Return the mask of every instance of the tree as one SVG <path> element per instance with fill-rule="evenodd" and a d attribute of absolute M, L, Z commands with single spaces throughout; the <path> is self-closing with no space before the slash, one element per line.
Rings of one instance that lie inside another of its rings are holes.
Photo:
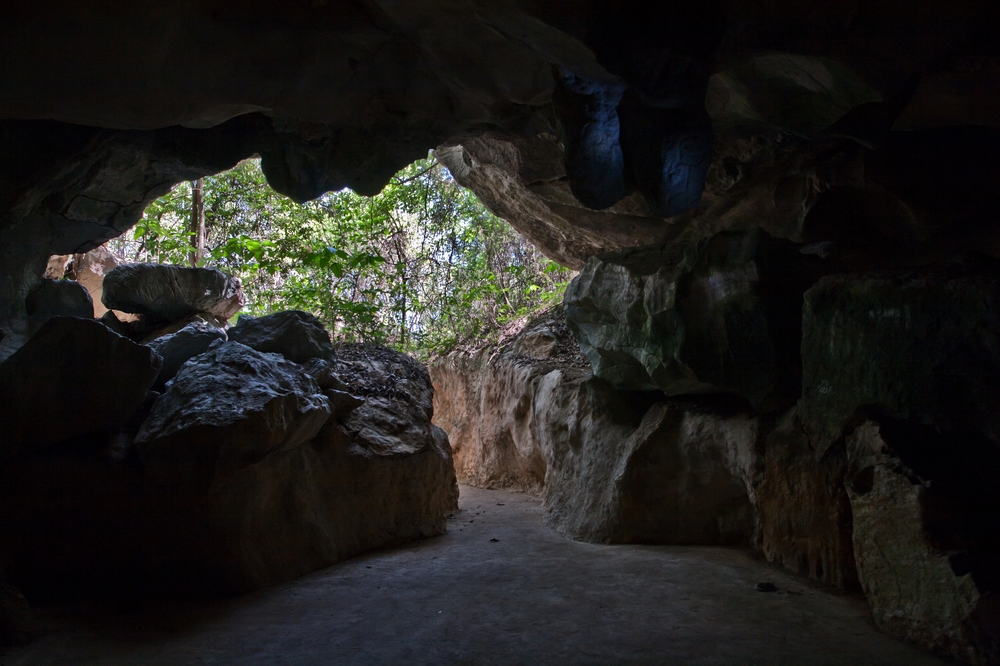
<path fill-rule="evenodd" d="M 260 170 L 258 160 L 247 160 L 231 170 L 203 180 L 205 245 L 202 261 L 241 278 L 248 300 L 246 313 L 258 315 L 284 309 L 302 309 L 315 313 L 339 340 L 378 342 L 423 356 L 474 337 L 491 336 L 504 322 L 560 298 L 571 273 L 546 258 L 452 179 L 447 170 L 430 157 L 404 169 L 375 197 L 364 197 L 347 190 L 327 194 L 302 206 L 271 190 Z M 193 186 L 183 183 L 149 206 L 142 221 L 129 233 L 113 242 L 113 249 L 132 261 L 147 260 L 179 264 L 196 251 L 187 221 L 194 219 Z"/>
<path fill-rule="evenodd" d="M 191 229 L 191 242 L 194 248 L 190 255 L 190 262 L 193 267 L 197 267 L 203 258 L 205 242 L 205 218 L 203 192 L 204 184 L 204 179 L 200 178 L 192 183 L 192 206 Z"/>

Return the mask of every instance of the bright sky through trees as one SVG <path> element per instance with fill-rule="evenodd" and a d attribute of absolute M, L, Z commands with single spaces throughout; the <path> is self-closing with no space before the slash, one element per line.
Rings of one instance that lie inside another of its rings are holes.
<path fill-rule="evenodd" d="M 338 340 L 376 342 L 421 356 L 446 350 L 457 343 L 491 334 L 503 323 L 559 299 L 572 273 L 547 259 L 503 221 L 491 214 L 469 191 L 457 185 L 445 168 L 431 158 L 417 162 L 398 173 L 378 196 L 367 198 L 346 190 L 327 194 L 309 203 L 299 205 L 269 188 L 256 160 L 246 160 L 232 170 L 204 179 L 206 243 L 203 265 L 215 266 L 242 279 L 248 300 L 246 313 L 259 315 L 286 309 L 302 309 L 316 314 Z M 191 185 L 183 182 L 149 206 L 142 220 L 128 233 L 108 244 L 124 260 L 184 264 L 192 251 L 190 233 Z"/>

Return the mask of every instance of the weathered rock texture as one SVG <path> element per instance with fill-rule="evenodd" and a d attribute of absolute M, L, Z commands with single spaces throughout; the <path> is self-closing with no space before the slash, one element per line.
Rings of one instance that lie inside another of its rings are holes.
<path fill-rule="evenodd" d="M 225 331 L 210 325 L 203 321 L 197 320 L 186 325 L 177 331 L 160 336 L 146 344 L 162 358 L 162 365 L 154 386 L 157 390 L 161 390 L 167 382 L 174 378 L 182 365 L 192 358 L 208 351 L 209 347 L 216 341 L 226 342 L 227 336 Z"/>
<path fill-rule="evenodd" d="M 716 461 L 706 484 L 728 498 L 749 472 L 728 465 L 754 426 L 764 440 L 764 479 L 757 486 L 763 548 L 774 558 L 846 587 L 851 581 L 847 437 L 876 406 L 893 418 L 997 441 L 995 270 L 968 270 L 974 256 L 1000 258 L 1000 142 L 996 3 L 988 0 L 891 0 L 884 2 L 652 3 L 582 0 L 555 3 L 429 2 L 151 2 L 100 8 L 59 0 L 5 5 L 0 24 L 0 359 L 29 341 L 27 295 L 38 285 L 50 255 L 82 254 L 135 224 L 146 205 L 177 182 L 221 171 L 256 153 L 273 187 L 299 201 L 346 186 L 373 194 L 401 167 L 438 145 L 438 158 L 549 256 L 585 272 L 571 291 L 569 317 L 602 379 L 588 380 L 571 367 L 531 370 L 498 358 L 504 381 L 528 382 L 487 403 L 515 407 L 509 428 L 493 416 L 499 454 L 467 449 L 488 476 L 510 484 L 537 485 L 539 472 L 587 485 L 631 460 L 677 460 L 662 473 L 688 465 L 697 448 L 686 433 L 709 432 L 696 455 Z M 699 398 L 700 413 L 661 393 L 738 393 L 761 415 L 759 422 Z M 948 623 L 963 660 L 991 660 L 988 644 Z M 549 457 L 530 438 L 594 451 L 579 458 Z M 644 498 L 640 476 L 623 474 L 599 482 Z M 393 451 L 392 442 L 362 429 L 357 434 L 375 451 Z M 363 392 L 367 408 L 391 424 L 391 407 Z M 808 291 L 805 320 L 796 317 L 803 292 L 822 275 L 844 274 Z M 603 518 L 585 527 L 607 535 L 625 529 Z M 607 384 L 661 392 L 623 396 Z M 925 268 L 964 265 L 952 278 Z M 306 445 L 266 457 L 302 455 Z M 556 460 L 576 460 L 554 476 Z M 773 434 L 759 424 L 781 422 Z"/>
<path fill-rule="evenodd" d="M 157 402 L 135 438 L 139 455 L 147 474 L 165 483 L 179 484 L 188 492 L 203 492 L 221 478 L 260 461 L 272 453 L 293 449 L 314 437 L 330 416 L 329 402 L 313 380 L 298 366 L 274 354 L 262 354 L 236 342 L 226 342 L 217 345 L 183 365 L 167 391 Z"/>
<path fill-rule="evenodd" d="M 662 393 L 614 391 L 605 381 L 594 379 L 569 335 L 560 307 L 525 324 L 523 330 L 510 329 L 505 341 L 476 350 L 454 352 L 432 363 L 437 422 L 449 432 L 461 481 L 483 487 L 512 487 L 541 493 L 545 499 L 547 524 L 571 537 L 600 542 L 750 544 L 757 536 L 754 487 L 761 473 L 757 422 L 737 400 L 667 401 Z"/>
<path fill-rule="evenodd" d="M 839 438 L 857 407 L 880 406 L 895 417 L 933 425 L 944 431 L 976 431 L 1000 444 L 1000 270 L 988 264 L 983 271 L 952 267 L 915 273 L 827 277 L 806 293 L 803 315 L 803 393 L 799 409 L 817 442 L 828 443 Z"/>
<path fill-rule="evenodd" d="M 800 392 L 801 363 L 798 351 L 801 337 L 801 299 L 815 269 L 791 242 L 774 239 L 762 231 L 724 233 L 682 251 L 662 249 L 627 251 L 592 259 L 567 290 L 565 301 L 568 323 L 598 376 L 620 389 L 643 390 L 658 389 L 669 395 L 730 391 L 743 395 L 760 411 L 773 411 L 793 405 Z"/>
<path fill-rule="evenodd" d="M 160 368 L 160 359 L 150 348 L 136 344 L 113 332 L 97 321 L 72 317 L 56 317 L 49 320 L 28 343 L 0 365 L 0 432 L 4 434 L 0 448 L 0 461 L 20 451 L 32 451 L 87 433 L 106 431 L 114 432 L 122 428 L 143 401 Z"/>
<path fill-rule="evenodd" d="M 456 470 L 460 482 L 486 488 L 510 488 L 533 492 L 540 492 L 546 475 L 547 461 L 543 436 L 536 427 L 534 412 L 544 413 L 547 407 L 538 403 L 538 393 L 546 375 L 554 372 L 567 383 L 583 381 L 590 374 L 588 362 L 580 354 L 566 326 L 560 307 L 530 323 L 516 322 L 503 333 L 501 346 L 484 345 L 437 358 L 429 366 L 434 385 L 435 422 L 446 430 L 454 453 Z"/>
<path fill-rule="evenodd" d="M 122 264 L 110 271 L 104 278 L 102 301 L 107 308 L 140 315 L 146 318 L 167 323 L 200 313 L 206 313 L 224 322 L 241 309 L 245 300 L 239 280 L 216 269 L 196 268 L 157 264 Z"/>
<path fill-rule="evenodd" d="M 436 145 L 449 168 L 552 257 L 579 268 L 594 254 L 662 241 L 694 242 L 731 228 L 776 225 L 796 239 L 805 215 L 833 188 L 861 189 L 888 204 L 882 210 L 921 217 L 933 207 L 918 205 L 926 181 L 953 193 L 967 179 L 952 174 L 955 140 L 916 133 L 964 124 L 976 138 L 957 152 L 984 165 L 982 182 L 997 183 L 988 134 L 1000 105 L 991 30 L 997 11 L 988 0 L 934 3 L 929 0 L 897 0 L 859 11 L 830 0 L 806 7 L 789 0 L 768 4 L 612 3 L 583 0 L 567 3 L 332 2 L 292 7 L 270 0 L 252 6 L 151 2 L 136 11 L 114 8 L 99 12 L 61 0 L 6 7 L 3 18 L 0 139 L 10 168 L 3 172 L 0 230 L 4 329 L 11 333 L 21 327 L 23 297 L 42 273 L 49 255 L 83 253 L 135 224 L 145 206 L 174 183 L 217 172 L 256 152 L 273 187 L 301 201 L 347 185 L 363 193 L 376 193 L 394 172 Z M 996 188 L 963 188 L 959 228 L 989 206 Z M 915 164 L 916 178 L 885 178 L 880 163 Z M 915 144 L 901 150 L 881 140 L 892 127 Z M 838 216 L 847 225 L 865 216 Z"/>
<path fill-rule="evenodd" d="M 50 319 L 57 316 L 68 316 L 80 318 L 91 318 L 95 310 L 90 294 L 81 284 L 70 280 L 53 280 L 45 279 L 29 293 L 25 304 L 29 322 L 29 332 L 33 335 Z"/>
<path fill-rule="evenodd" d="M 285 311 L 257 318 L 242 316 L 237 325 L 229 331 L 230 339 L 262 352 L 279 353 L 289 360 L 301 364 L 313 358 L 329 359 L 333 351 L 329 335 L 319 320 L 311 314 L 300 311 Z"/>
<path fill-rule="evenodd" d="M 99 433 L 43 449 L 33 448 L 9 460 L 0 473 L 0 532 L 0 555 L 11 579 L 33 594 L 64 596 L 77 590 L 92 594 L 204 594 L 250 590 L 297 576 L 368 549 L 443 533 L 447 514 L 457 509 L 458 492 L 447 436 L 431 424 L 431 385 L 425 370 L 410 359 L 380 347 L 340 347 L 330 362 L 352 392 L 365 395 L 364 403 L 332 417 L 327 397 L 303 368 L 275 354 L 261 353 L 235 342 L 225 342 L 188 361 L 145 418 L 134 441 Z"/>
<path fill-rule="evenodd" d="M 967 433 L 946 437 L 929 428 L 882 417 L 880 422 L 866 421 L 846 438 L 851 472 L 847 485 L 854 521 L 853 543 L 860 581 L 877 624 L 886 631 L 967 663 L 987 664 L 1000 662 L 1000 548 L 1000 491 L 996 485 L 1000 468 L 1000 452 L 995 445 Z"/>
<path fill-rule="evenodd" d="M 811 445 L 809 437 L 803 430 L 798 414 L 793 410 L 782 417 L 763 442 L 764 472 L 756 493 L 761 527 L 760 548 L 769 561 L 776 562 L 794 571 L 848 590 L 857 590 L 858 578 L 852 545 L 852 513 L 844 482 L 847 466 L 842 447 L 834 447 L 821 456 Z"/>
<path fill-rule="evenodd" d="M 623 402 L 637 398 L 608 391 L 603 396 L 586 386 L 585 393 L 576 395 L 583 407 L 575 416 L 583 417 L 577 443 L 570 439 L 554 439 L 545 494 L 548 523 L 571 537 L 600 542 L 615 542 L 752 545 L 757 536 L 754 485 L 760 475 L 756 419 L 739 409 L 730 411 L 715 404 L 670 401 L 653 403 L 641 416 L 641 420 L 616 424 L 619 428 L 607 427 L 605 414 L 609 407 L 621 411 Z M 559 426 L 552 422 L 550 432 Z"/>
<path fill-rule="evenodd" d="M 761 418 L 735 394 L 666 397 L 661 393 L 617 390 L 588 371 L 569 336 L 559 309 L 503 334 L 499 344 L 454 352 L 433 362 L 438 422 L 452 435 L 460 479 L 477 486 L 521 488 L 544 496 L 547 524 L 571 537 L 600 542 L 751 544 L 773 562 L 846 590 L 863 590 L 882 629 L 973 665 L 996 663 L 998 612 L 1000 450 L 985 405 L 996 396 L 992 336 L 993 280 L 981 265 L 931 272 L 824 278 L 805 295 L 802 351 L 806 369 L 800 404 L 779 417 Z M 977 383 L 956 388 L 969 416 L 956 422 L 952 393 L 943 389 L 954 372 L 970 374 L 969 362 L 977 363 Z M 939 342 L 930 368 L 912 358 L 931 329 Z M 878 391 L 885 381 L 908 384 L 906 391 Z M 878 399 L 890 395 L 906 403 Z"/>

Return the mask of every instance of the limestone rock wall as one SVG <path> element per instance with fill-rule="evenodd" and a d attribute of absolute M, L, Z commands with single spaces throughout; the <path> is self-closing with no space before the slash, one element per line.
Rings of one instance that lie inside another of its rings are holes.
<path fill-rule="evenodd" d="M 459 480 L 482 487 L 511 487 L 543 494 L 547 524 L 573 538 L 601 542 L 704 543 L 751 544 L 760 534 L 755 511 L 755 488 L 762 470 L 757 422 L 740 399 L 666 400 L 662 393 L 614 390 L 606 381 L 592 377 L 567 331 L 561 308 L 556 308 L 531 321 L 506 341 L 476 350 L 454 352 L 430 364 L 435 388 L 436 422 L 447 431 L 454 448 Z"/>
<path fill-rule="evenodd" d="M 991 444 L 966 435 L 950 440 L 929 428 L 904 424 L 882 417 L 882 422 L 864 421 L 846 440 L 852 470 L 846 485 L 854 520 L 853 543 L 860 581 L 876 622 L 882 629 L 967 663 L 988 664 L 1000 661 L 1000 604 L 997 599 L 997 569 L 1000 559 L 997 548 L 998 512 L 1000 501 L 995 475 L 1000 456 Z M 941 446 L 958 447 L 966 453 L 984 446 L 973 468 L 967 455 L 944 462 Z"/>
<path fill-rule="evenodd" d="M 557 371 L 561 384 L 578 384 L 589 376 L 589 366 L 576 349 L 559 308 L 519 330 L 517 326 L 505 332 L 505 341 L 498 346 L 488 345 L 452 353 L 432 361 L 430 371 L 435 390 L 435 422 L 447 432 L 454 452 L 456 472 L 460 482 L 486 488 L 510 488 L 539 493 L 545 480 L 548 459 L 543 452 L 546 426 L 560 420 L 558 401 L 546 399 L 550 392 L 547 375 Z"/>
<path fill-rule="evenodd" d="M 474 485 L 520 487 L 542 494 L 548 525 L 572 538 L 601 542 L 730 544 L 752 546 L 773 562 L 841 589 L 863 591 L 880 628 L 969 664 L 997 664 L 997 593 L 1000 550 L 1000 449 L 991 402 L 998 394 L 994 315 L 997 273 L 987 262 L 913 271 L 823 277 L 807 289 L 794 282 L 801 310 L 802 395 L 793 407 L 767 412 L 721 386 L 700 387 L 703 393 L 668 397 L 661 391 L 628 390 L 590 373 L 563 328 L 563 314 L 558 308 L 511 332 L 497 345 L 453 353 L 432 363 L 440 425 L 454 436 L 461 480 Z M 677 362 L 679 344 L 670 355 L 623 343 L 624 339 L 656 339 L 653 322 L 676 334 L 725 341 L 726 316 L 698 329 L 679 317 L 657 317 L 656 300 L 619 289 L 630 277 L 610 270 L 611 278 L 581 274 L 591 285 L 567 293 L 567 312 L 583 292 L 601 313 L 578 325 L 584 350 L 593 339 L 585 328 L 596 320 L 619 330 L 597 358 L 608 363 L 640 358 Z M 672 282 L 645 282 L 646 292 L 689 289 L 694 280 L 682 277 Z M 725 282 L 709 270 L 707 284 Z"/>

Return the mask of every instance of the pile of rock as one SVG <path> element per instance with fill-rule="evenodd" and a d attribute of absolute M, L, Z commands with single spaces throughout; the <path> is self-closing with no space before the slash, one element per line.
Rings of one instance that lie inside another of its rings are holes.
<path fill-rule="evenodd" d="M 0 393 L 5 397 L 0 429 L 9 434 L 0 445 L 0 552 L 10 580 L 29 593 L 60 593 L 89 584 L 95 592 L 186 592 L 196 594 L 248 590 L 299 575 L 371 548 L 444 532 L 446 515 L 457 508 L 457 486 L 447 436 L 432 424 L 432 387 L 425 368 L 406 357 L 381 347 L 333 346 L 321 322 L 305 312 L 283 312 L 255 319 L 246 316 L 228 330 L 224 324 L 244 303 L 238 282 L 216 270 L 137 264 L 116 267 L 103 280 L 103 302 L 109 309 L 139 314 L 137 322 L 121 323 L 110 310 L 102 319 L 53 316 L 0 367 Z"/>

